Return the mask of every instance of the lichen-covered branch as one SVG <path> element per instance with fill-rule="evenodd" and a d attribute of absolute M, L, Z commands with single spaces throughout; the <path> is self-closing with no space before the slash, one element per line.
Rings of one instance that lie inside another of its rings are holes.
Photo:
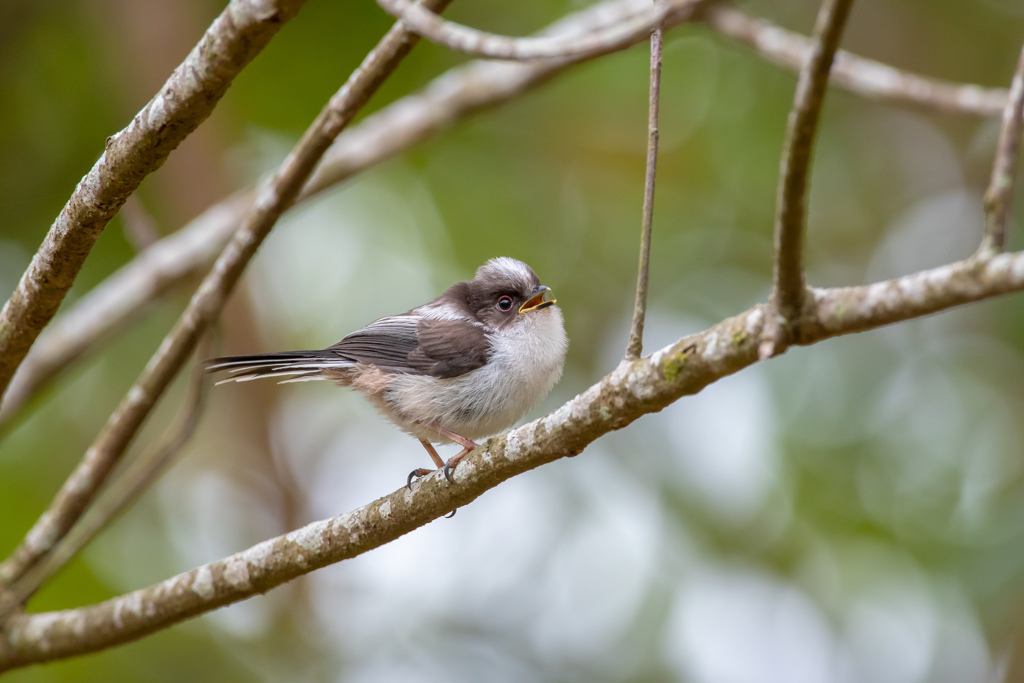
<path fill-rule="evenodd" d="M 583 34 L 558 36 L 510 37 L 476 30 L 441 18 L 434 13 L 407 0 L 376 0 L 382 8 L 418 34 L 450 49 L 477 57 L 521 61 L 543 59 L 561 60 L 586 58 L 618 50 L 645 39 L 673 13 L 681 11 L 689 14 L 690 0 L 671 0 L 641 1 L 607 6 L 624 11 L 600 29 Z"/>
<path fill-rule="evenodd" d="M 853 0 L 824 0 L 816 21 L 811 54 L 801 69 L 792 108 L 789 114 L 780 171 L 774 226 L 774 285 L 771 299 L 772 313 L 769 323 L 771 330 L 761 351 L 762 356 L 768 357 L 782 350 L 795 324 L 799 322 L 805 289 L 803 263 L 803 243 L 806 226 L 806 201 L 814 141 L 833 59 Z"/>
<path fill-rule="evenodd" d="M 625 356 L 626 360 L 635 360 L 641 356 L 648 295 L 650 254 L 653 220 L 653 209 L 659 137 L 658 123 L 660 99 L 660 85 L 662 65 L 662 30 L 659 26 L 651 35 L 650 79 L 649 92 L 648 133 L 639 261 L 638 276 L 631 329 Z"/>
<path fill-rule="evenodd" d="M 1013 187 L 1017 166 L 1024 109 L 1024 50 L 1023 48 L 1012 80 L 1008 99 L 1003 113 L 1000 133 L 990 181 L 985 197 L 986 224 L 984 238 L 979 251 L 983 254 L 990 254 L 1002 251 L 1005 247 L 1007 222 L 1012 203 Z"/>
<path fill-rule="evenodd" d="M 929 78 L 840 50 L 835 55 L 830 78 L 831 85 L 840 87 L 865 98 L 913 105 L 944 112 L 982 116 L 996 116 L 1001 114 L 1007 100 L 1007 90 L 998 88 L 985 88 L 977 85 L 956 83 Z M 718 32 L 749 46 L 765 59 L 790 70 L 799 71 L 810 55 L 813 43 L 810 38 L 787 30 L 765 19 L 753 17 L 729 5 L 720 4 L 710 8 L 702 16 L 708 26 Z"/>
<path fill-rule="evenodd" d="M 171 152 L 210 114 L 235 77 L 252 60 L 286 22 L 296 15 L 306 0 L 232 0 L 157 94 L 125 129 L 107 139 L 103 154 L 74 190 L 0 314 L 0 397 L 3 393 L 37 337 L 56 312 L 102 230 L 145 177 L 161 166 Z"/>
<path fill-rule="evenodd" d="M 256 199 L 256 188 L 247 188 L 212 207 L 183 228 L 156 243 L 77 302 L 72 310 L 58 318 L 41 336 L 0 403 L 0 429 L 10 423 L 31 398 L 67 366 L 142 311 L 147 304 L 185 280 L 207 271 Z M 421 91 L 398 100 L 343 132 L 327 153 L 296 201 L 301 203 L 476 113 L 509 101 L 557 76 L 578 61 L 547 61 L 520 63 L 477 61 L 453 69 L 435 79 Z M 606 26 L 637 5 L 637 0 L 612 0 L 569 15 L 547 28 L 543 34 L 568 36 L 583 35 Z M 665 28 L 686 22 L 693 14 L 678 12 L 669 16 Z M 696 9 L 705 0 L 692 0 L 689 8 Z"/>
<path fill-rule="evenodd" d="M 80 517 L 123 454 L 153 407 L 186 361 L 201 335 L 219 314 L 246 266 L 285 209 L 291 205 L 330 145 L 416 42 L 418 37 L 396 24 L 366 58 L 324 108 L 273 176 L 260 187 L 254 204 L 204 280 L 183 313 L 53 501 L 12 555 L 0 565 L 0 581 L 10 585 L 48 553 Z M 425 0 L 433 6 L 442 7 L 450 0 Z"/>
<path fill-rule="evenodd" d="M 0 671 L 38 662 L 63 658 L 111 647 L 266 591 L 313 570 L 358 555 L 389 542 L 471 501 L 513 476 L 561 458 L 577 455 L 602 435 L 625 426 L 758 361 L 770 309 L 762 303 L 703 332 L 685 338 L 640 360 L 624 361 L 606 377 L 552 413 L 488 442 L 465 458 L 454 472 L 455 484 L 448 483 L 440 473 L 421 479 L 409 491 L 404 487 L 355 511 L 316 523 L 144 589 L 91 606 L 56 612 L 14 615 L 0 627 Z M 982 260 L 974 258 L 889 281 L 858 287 L 811 290 L 801 344 L 811 344 L 839 335 L 860 332 L 1010 292 L 1024 291 L 1024 253 L 1013 253 Z"/>

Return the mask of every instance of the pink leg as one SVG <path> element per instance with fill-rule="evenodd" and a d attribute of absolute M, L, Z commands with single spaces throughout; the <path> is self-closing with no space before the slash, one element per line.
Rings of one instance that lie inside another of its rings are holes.
<path fill-rule="evenodd" d="M 434 424 L 428 424 L 424 426 L 464 447 L 463 450 L 459 453 L 448 460 L 443 466 L 439 465 L 443 469 L 445 477 L 449 482 L 454 483 L 451 473 L 455 468 L 460 460 L 473 450 L 479 446 L 476 443 L 462 436 L 444 428 Z M 438 458 L 434 463 L 440 463 Z"/>
<path fill-rule="evenodd" d="M 427 441 L 421 439 L 420 442 L 427 451 L 431 458 L 437 469 L 443 468 L 445 464 L 431 444 Z M 421 477 L 436 471 L 431 469 L 417 468 L 408 474 L 407 483 L 407 488 L 411 489 L 411 483 L 414 478 Z"/>

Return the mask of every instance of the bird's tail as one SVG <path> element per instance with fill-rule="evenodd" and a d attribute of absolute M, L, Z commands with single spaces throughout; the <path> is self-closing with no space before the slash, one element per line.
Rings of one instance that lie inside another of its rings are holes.
<path fill-rule="evenodd" d="M 214 383 L 240 382 L 273 377 L 288 377 L 278 383 L 334 379 L 339 379 L 337 371 L 354 367 L 354 363 L 329 350 L 317 350 L 313 351 L 297 351 L 214 358 L 206 361 L 205 371 L 210 373 L 225 372 L 231 375 Z M 322 372 L 328 369 L 335 369 L 331 376 L 327 376 Z"/>

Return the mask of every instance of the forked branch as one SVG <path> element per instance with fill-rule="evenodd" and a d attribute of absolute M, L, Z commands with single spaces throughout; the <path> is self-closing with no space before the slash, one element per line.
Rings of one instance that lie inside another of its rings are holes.
<path fill-rule="evenodd" d="M 774 283 L 771 301 L 773 314 L 770 323 L 772 333 L 766 339 L 762 355 L 769 357 L 782 350 L 791 332 L 791 326 L 797 324 L 801 315 L 805 288 L 803 264 L 803 242 L 806 229 L 806 198 L 815 136 L 833 59 L 853 0 L 824 0 L 818 15 L 814 31 L 814 47 L 800 72 L 793 106 L 789 115 L 780 170 L 774 226 Z"/>

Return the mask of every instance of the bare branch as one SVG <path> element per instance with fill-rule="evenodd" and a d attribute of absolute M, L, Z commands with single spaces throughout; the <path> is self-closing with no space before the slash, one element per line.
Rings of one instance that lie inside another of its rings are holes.
<path fill-rule="evenodd" d="M 255 200 L 256 190 L 249 187 L 214 206 L 180 230 L 150 247 L 81 299 L 43 333 L 0 404 L 0 429 L 9 424 L 26 403 L 64 368 L 139 313 L 147 304 L 178 284 L 207 270 Z M 474 114 L 513 99 L 555 77 L 576 62 L 503 63 L 478 61 L 453 69 L 435 79 L 419 93 L 403 97 L 341 134 L 295 202 L 303 202 Z M 549 27 L 544 33 L 568 36 L 583 35 L 610 24 L 645 0 L 613 0 L 567 16 Z M 669 17 L 666 28 L 686 22 L 705 0 L 690 0 L 690 13 L 676 12 Z"/>
<path fill-rule="evenodd" d="M 832 61 L 853 0 L 824 0 L 818 15 L 814 31 L 814 45 L 810 56 L 801 69 L 793 105 L 789 115 L 780 172 L 774 229 L 775 241 L 774 286 L 771 300 L 773 312 L 770 322 L 773 331 L 761 351 L 767 358 L 780 350 L 788 333 L 784 328 L 796 322 L 800 315 L 804 297 L 803 242 L 806 224 L 805 206 L 813 146 Z"/>
<path fill-rule="evenodd" d="M 962 84 L 928 78 L 840 50 L 835 55 L 830 78 L 832 85 L 841 87 L 855 94 L 866 98 L 914 105 L 945 112 L 986 116 L 997 116 L 1002 112 L 1007 100 L 1007 91 L 999 88 L 985 88 L 971 84 Z M 711 28 L 752 48 L 761 56 L 775 64 L 798 72 L 811 54 L 813 43 L 809 38 L 782 28 L 764 19 L 752 17 L 730 6 L 722 4 L 711 7 L 702 17 Z"/>
<path fill-rule="evenodd" d="M 453 50 L 478 57 L 519 61 L 543 59 L 580 59 L 619 50 L 647 38 L 654 28 L 661 25 L 671 13 L 678 11 L 689 12 L 690 1 L 685 0 L 657 0 L 653 3 L 632 3 L 630 10 L 598 31 L 570 36 L 511 37 L 488 33 L 445 20 L 426 9 L 415 5 L 409 0 L 377 0 L 378 5 L 418 34 Z"/>
<path fill-rule="evenodd" d="M 1022 110 L 1024 110 L 1024 50 L 1023 48 L 1012 80 L 1007 103 L 1003 112 L 1001 129 L 990 182 L 985 197 L 986 224 L 984 236 L 979 253 L 989 255 L 1004 250 L 1006 240 L 1006 226 L 1012 203 L 1013 189 L 1016 172 L 1022 125 Z"/>
<path fill-rule="evenodd" d="M 199 346 L 180 422 L 158 448 L 142 457 L 128 462 L 123 469 L 115 472 L 96 500 L 52 551 L 14 583 L 6 594 L 0 594 L 0 624 L 11 613 L 20 608 L 39 588 L 135 501 L 173 461 L 190 439 L 199 423 L 210 381 L 201 361 L 210 357 L 211 335 L 207 334 Z"/>
<path fill-rule="evenodd" d="M 225 248 L 178 321 L 55 498 L 49 509 L 43 514 L 11 556 L 0 565 L 0 579 L 10 585 L 47 554 L 79 518 L 122 455 L 155 404 L 192 352 L 199 337 L 218 315 L 249 261 L 285 209 L 291 205 L 328 147 L 417 41 L 417 37 L 397 23 L 377 45 L 324 108 L 274 175 L 259 190 L 254 206 Z M 425 0 L 433 5 L 444 6 L 449 0 Z"/>
<path fill-rule="evenodd" d="M 41 335 L 13 378 L 0 406 L 0 431 L 8 426 L 27 402 L 69 365 L 118 331 L 142 312 L 148 304 L 183 282 L 206 272 L 253 203 L 255 191 L 249 190 L 226 199 L 205 212 L 186 227 L 158 241 L 82 297 L 72 308 L 57 317 Z"/>
<path fill-rule="evenodd" d="M 644 328 L 648 294 L 650 251 L 653 221 L 653 209 L 659 134 L 658 125 L 662 60 L 662 30 L 659 26 L 651 35 L 651 53 L 649 101 L 648 139 L 645 176 L 641 239 L 636 293 L 631 332 L 625 356 L 625 360 L 637 360 L 642 354 Z"/>
<path fill-rule="evenodd" d="M 104 153 L 81 181 L 47 235 L 11 297 L 0 312 L 0 397 L 37 337 L 56 312 L 100 233 L 145 176 L 159 168 L 170 154 L 212 111 L 237 74 L 252 60 L 286 22 L 298 13 L 305 0 L 232 0 L 161 89 L 125 129 L 107 139 Z"/>
<path fill-rule="evenodd" d="M 758 361 L 759 348 L 767 331 L 768 306 L 760 304 L 703 332 L 685 338 L 641 360 L 626 361 L 599 382 L 552 413 L 486 443 L 463 460 L 455 473 L 455 486 L 436 473 L 352 512 L 313 524 L 141 590 L 91 606 L 57 612 L 13 615 L 0 630 L 0 671 L 113 647 L 223 606 L 263 593 L 312 570 L 359 555 L 389 542 L 471 501 L 513 476 L 561 458 L 577 455 L 603 434 L 624 428 L 644 414 L 660 411 L 668 405 Z M 1024 253 L 1001 254 L 987 260 L 971 259 L 868 286 L 812 290 L 803 344 L 812 344 L 834 336 L 860 332 L 1003 294 L 1024 291 Z"/>

